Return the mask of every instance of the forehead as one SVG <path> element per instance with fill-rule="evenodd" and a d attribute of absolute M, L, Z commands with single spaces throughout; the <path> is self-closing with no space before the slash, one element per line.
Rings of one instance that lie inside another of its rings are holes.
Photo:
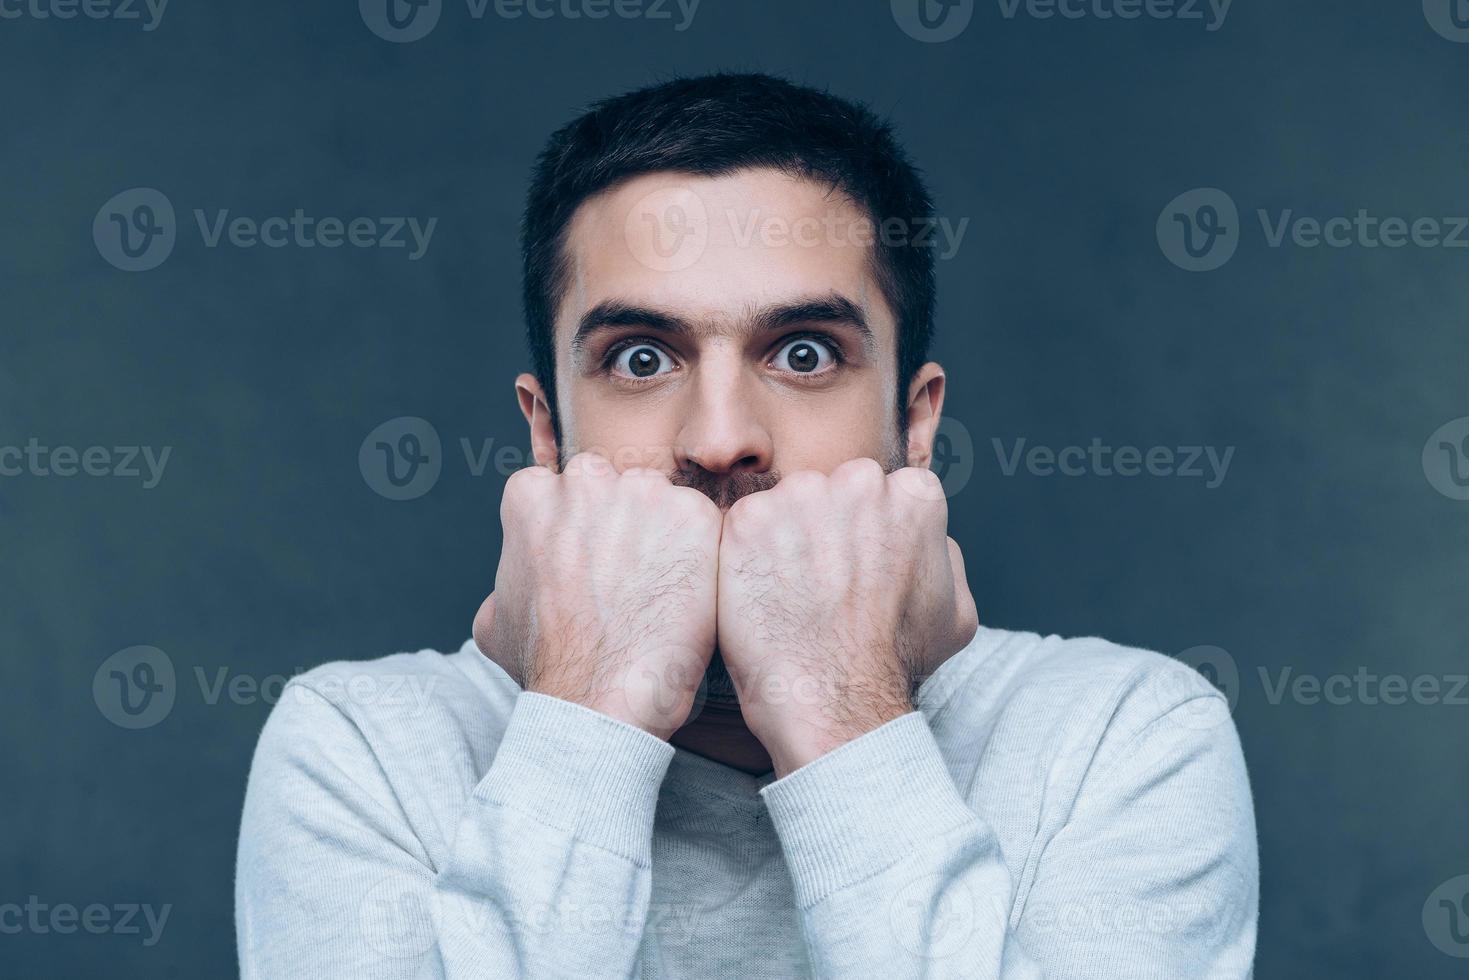
<path fill-rule="evenodd" d="M 613 302 L 668 311 L 690 320 L 713 324 L 729 322 L 753 310 L 835 295 L 857 307 L 870 325 L 877 349 L 892 348 L 896 323 L 872 273 L 873 228 L 860 206 L 825 185 L 767 169 L 748 169 L 717 177 L 658 172 L 633 178 L 585 201 L 573 215 L 566 238 L 567 277 L 555 319 L 557 355 L 567 349 L 578 318 L 596 305 Z"/>

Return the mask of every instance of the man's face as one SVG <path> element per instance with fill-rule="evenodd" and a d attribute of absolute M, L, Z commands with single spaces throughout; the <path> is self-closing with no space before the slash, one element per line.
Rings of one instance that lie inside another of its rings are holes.
<path fill-rule="evenodd" d="M 557 382 L 564 439 L 559 458 L 596 448 L 621 470 L 636 465 L 660 468 L 676 481 L 699 487 L 725 509 L 744 493 L 773 486 L 781 474 L 804 468 L 829 472 L 846 459 L 867 455 L 894 469 L 907 461 L 895 413 L 896 321 L 870 271 L 871 229 L 858 206 L 819 185 L 768 170 L 748 170 L 715 179 L 665 173 L 636 178 L 585 202 L 573 217 L 567 240 L 569 275 L 556 319 Z"/>
<path fill-rule="evenodd" d="M 902 427 L 896 411 L 896 320 L 870 269 L 875 230 L 857 205 L 822 185 L 759 168 L 715 178 L 661 172 L 630 180 L 586 201 L 572 218 L 567 237 L 568 277 L 555 320 L 556 379 L 563 440 L 555 445 L 540 387 L 529 374 L 516 380 L 538 463 L 558 466 L 578 451 L 598 451 L 620 471 L 636 466 L 662 469 L 673 482 L 698 488 L 725 510 L 743 495 L 773 487 L 785 473 L 806 469 L 829 473 L 849 458 L 874 457 L 888 470 L 926 464 L 943 394 L 942 370 L 928 363 L 908 385 L 909 410 Z M 717 656 L 709 676 L 711 701 L 732 701 L 733 693 Z"/>

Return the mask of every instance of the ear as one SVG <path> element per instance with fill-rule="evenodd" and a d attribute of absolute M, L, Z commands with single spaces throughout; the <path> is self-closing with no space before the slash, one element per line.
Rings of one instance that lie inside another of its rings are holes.
<path fill-rule="evenodd" d="M 907 465 L 911 467 L 927 468 L 932 456 L 933 445 L 942 411 L 946 378 L 942 368 L 937 362 L 927 362 L 916 371 L 909 386 L 906 411 L 908 426 Z"/>
<path fill-rule="evenodd" d="M 537 379 L 531 373 L 522 373 L 516 377 L 515 387 L 519 406 L 529 426 L 532 453 L 536 464 L 555 471 L 559 460 L 558 448 L 550 411 L 544 391 Z"/>

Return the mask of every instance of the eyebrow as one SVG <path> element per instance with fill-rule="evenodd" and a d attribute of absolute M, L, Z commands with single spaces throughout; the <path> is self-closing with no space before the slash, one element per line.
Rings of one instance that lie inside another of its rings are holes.
<path fill-rule="evenodd" d="M 746 337 L 780 330 L 804 323 L 822 323 L 847 326 L 858 334 L 865 356 L 872 357 L 874 348 L 874 335 L 859 305 L 839 293 L 833 293 L 757 309 L 741 318 L 739 333 Z M 687 337 L 715 333 L 716 329 L 711 323 L 693 321 L 673 313 L 609 299 L 596 305 L 580 318 L 570 346 L 572 357 L 580 356 L 597 333 L 623 327 L 635 326 L 652 331 Z"/>

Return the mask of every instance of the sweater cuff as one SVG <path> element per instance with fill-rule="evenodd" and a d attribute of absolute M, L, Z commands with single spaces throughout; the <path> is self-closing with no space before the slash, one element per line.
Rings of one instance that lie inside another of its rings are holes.
<path fill-rule="evenodd" d="M 580 705 L 536 692 L 520 693 L 490 769 L 473 794 L 476 799 L 517 812 L 645 866 L 650 860 L 652 827 L 659 789 L 675 748 L 647 732 Z"/>
<path fill-rule="evenodd" d="M 761 790 L 791 873 L 797 905 L 804 910 L 842 889 L 881 872 L 976 818 L 955 787 L 924 715 L 916 711 L 901 716 L 841 746 Z"/>

